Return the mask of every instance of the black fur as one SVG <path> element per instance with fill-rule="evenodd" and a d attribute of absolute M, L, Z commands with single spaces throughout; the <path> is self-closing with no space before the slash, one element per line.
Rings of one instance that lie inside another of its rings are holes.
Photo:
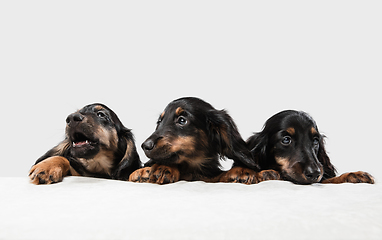
<path fill-rule="evenodd" d="M 308 184 L 325 180 L 336 176 L 336 171 L 329 158 L 325 150 L 324 141 L 324 136 L 319 133 L 317 126 L 313 118 L 306 113 L 301 111 L 287 110 L 276 114 L 267 120 L 262 131 L 251 136 L 247 141 L 247 145 L 255 160 L 259 165 L 262 170 L 271 169 L 278 171 L 284 179 L 301 184 Z"/>
<path fill-rule="evenodd" d="M 134 137 L 130 129 L 126 128 L 112 110 L 105 105 L 97 103 L 86 106 L 77 112 L 70 114 L 66 120 L 67 123 L 65 139 L 55 147 L 50 150 L 37 160 L 35 165 L 46 159 L 53 156 L 62 156 L 69 160 L 71 167 L 80 175 L 84 176 L 108 178 L 124 180 L 128 180 L 130 173 L 142 166 L 134 142 Z M 106 163 L 110 163 L 110 166 L 105 165 L 96 169 L 87 167 L 86 164 L 95 159 L 100 159 Z M 107 132 L 111 135 L 110 139 L 106 139 L 108 135 L 103 132 Z M 83 143 L 74 146 L 76 141 Z"/>
<path fill-rule="evenodd" d="M 246 166 L 255 170 L 259 170 L 257 164 L 251 159 L 251 155 L 247 148 L 245 142 L 240 135 L 234 122 L 227 112 L 223 110 L 217 110 L 208 103 L 198 98 L 190 97 L 175 100 L 169 104 L 159 118 L 155 132 L 141 145 L 146 155 L 151 160 L 144 166 L 151 166 L 154 164 L 171 166 L 177 168 L 180 173 L 180 179 L 191 180 L 204 180 L 216 177 L 222 173 L 220 166 L 219 159 L 227 157 Z"/>

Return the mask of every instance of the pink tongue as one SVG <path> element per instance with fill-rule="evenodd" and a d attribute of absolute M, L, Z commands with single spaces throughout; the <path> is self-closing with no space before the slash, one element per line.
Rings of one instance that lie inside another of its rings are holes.
<path fill-rule="evenodd" d="M 75 146 L 79 146 L 87 144 L 87 142 L 85 141 L 81 142 L 77 142 L 76 141 Z"/>

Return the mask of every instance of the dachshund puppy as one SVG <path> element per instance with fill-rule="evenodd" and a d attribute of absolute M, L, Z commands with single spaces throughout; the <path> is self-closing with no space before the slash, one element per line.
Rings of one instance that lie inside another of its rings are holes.
<path fill-rule="evenodd" d="M 35 165 L 31 169 L 29 175 L 32 183 L 37 184 L 47 184 L 59 182 L 68 175 L 96 177 L 128 180 L 130 174 L 142 166 L 136 148 L 133 135 L 130 130 L 125 127 L 114 112 L 106 106 L 102 104 L 92 104 L 84 107 L 80 110 L 68 116 L 66 120 L 66 137 L 62 142 L 50 150 L 36 161 Z"/>
<path fill-rule="evenodd" d="M 158 119 L 156 131 L 141 145 L 146 155 L 150 160 L 145 164 L 145 168 L 140 169 L 131 174 L 129 180 L 136 182 L 148 182 L 162 184 L 175 182 L 179 180 L 186 180 L 191 181 L 200 180 L 214 182 L 218 181 L 223 173 L 218 159 L 226 157 L 234 160 L 255 171 L 259 170 L 258 166 L 253 160 L 244 140 L 242 139 L 232 118 L 223 110 L 219 111 L 214 108 L 208 103 L 200 99 L 191 97 L 176 99 L 168 105 Z"/>
<path fill-rule="evenodd" d="M 291 110 L 287 110 L 276 114 L 267 120 L 262 131 L 251 136 L 247 141 L 248 146 L 254 158 L 259 165 L 261 169 L 272 169 L 278 172 L 283 179 L 299 184 L 326 183 L 343 183 L 347 182 L 356 183 L 374 183 L 374 179 L 370 174 L 363 172 L 346 173 L 336 177 L 336 172 L 335 168 L 331 163 L 324 146 L 324 136 L 319 133 L 317 126 L 313 118 L 304 112 Z"/>

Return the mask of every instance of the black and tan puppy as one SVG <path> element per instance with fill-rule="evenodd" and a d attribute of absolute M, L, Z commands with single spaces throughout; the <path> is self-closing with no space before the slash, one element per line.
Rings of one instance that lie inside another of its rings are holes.
<path fill-rule="evenodd" d="M 218 181 L 223 173 L 220 168 L 220 164 L 219 159 L 226 157 L 242 164 L 247 167 L 257 171 L 259 166 L 251 159 L 251 155 L 239 133 L 235 124 L 230 116 L 223 110 L 219 111 L 214 108 L 208 103 L 198 98 L 189 97 L 175 100 L 168 105 L 158 119 L 156 131 L 141 145 L 146 155 L 150 160 L 145 165 L 146 167 L 135 171 L 130 177 L 130 181 L 141 182 L 148 182 L 162 184 L 175 182 L 179 180 L 189 180 Z"/>
<path fill-rule="evenodd" d="M 365 172 L 358 172 L 346 173 L 336 177 L 336 169 L 331 163 L 324 146 L 324 136 L 319 133 L 315 120 L 305 112 L 291 110 L 287 110 L 276 114 L 267 120 L 262 131 L 251 136 L 247 142 L 250 150 L 256 162 L 260 165 L 261 169 L 272 169 L 278 172 L 283 179 L 299 184 L 326 183 L 343 183 L 347 182 L 356 183 L 374 183 L 373 177 L 369 174 Z"/>
<path fill-rule="evenodd" d="M 31 169 L 29 175 L 32 183 L 37 184 L 48 184 L 62 181 L 62 178 L 69 175 L 108 178 L 124 180 L 128 180 L 130 174 L 135 170 L 142 166 L 135 146 L 133 135 L 130 130 L 125 127 L 114 112 L 106 106 L 102 104 L 92 104 L 84 107 L 80 110 L 68 116 L 66 120 L 66 138 L 59 144 L 37 160 L 35 164 Z"/>

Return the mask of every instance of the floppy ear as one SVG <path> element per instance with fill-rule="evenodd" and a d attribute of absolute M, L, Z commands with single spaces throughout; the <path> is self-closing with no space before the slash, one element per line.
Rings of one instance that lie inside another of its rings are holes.
<path fill-rule="evenodd" d="M 268 157 L 267 154 L 268 139 L 267 134 L 262 134 L 262 132 L 258 133 L 256 133 L 250 137 L 247 141 L 247 146 L 249 150 L 251 153 L 252 157 L 255 161 L 260 167 L 261 168 L 267 168 L 269 163 L 267 160 Z"/>
<path fill-rule="evenodd" d="M 325 142 L 324 140 L 325 136 L 321 135 L 317 157 L 319 161 L 323 166 L 324 170 L 324 174 L 322 180 L 335 177 L 336 175 L 336 170 L 334 166 L 332 165 L 328 156 L 325 149 Z"/>
<path fill-rule="evenodd" d="M 226 157 L 232 159 L 236 163 L 241 163 L 250 168 L 255 170 L 259 170 L 258 166 L 252 158 L 244 140 L 242 138 L 232 118 L 224 110 L 218 111 L 220 110 L 210 110 L 207 114 L 207 123 L 209 135 L 211 141 L 216 150 L 221 157 Z"/>
<path fill-rule="evenodd" d="M 119 132 L 119 143 L 118 141 L 119 155 L 122 157 L 112 175 L 112 179 L 124 180 L 128 180 L 131 173 L 142 166 L 141 162 L 138 154 L 136 148 L 134 141 L 134 137 L 130 130 L 126 128 L 122 127 Z"/>

